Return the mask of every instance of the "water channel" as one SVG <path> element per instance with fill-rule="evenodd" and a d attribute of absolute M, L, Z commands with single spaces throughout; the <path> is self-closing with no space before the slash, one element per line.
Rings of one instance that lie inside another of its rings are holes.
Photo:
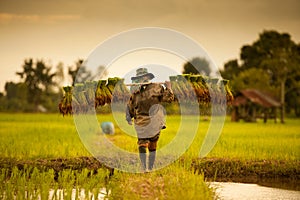
<path fill-rule="evenodd" d="M 298 190 L 291 190 L 279 188 L 269 187 L 256 184 L 239 183 L 227 182 L 211 182 L 209 183 L 208 183 L 210 187 L 214 188 L 216 193 L 216 199 L 225 200 L 281 200 L 300 200 L 300 191 Z"/>
<path fill-rule="evenodd" d="M 300 200 L 300 191 L 298 186 L 291 188 L 297 188 L 294 190 L 286 189 L 264 186 L 256 184 L 245 183 L 223 182 L 207 182 L 208 186 L 214 189 L 216 194 L 214 199 L 219 200 Z M 96 196 L 93 193 L 89 192 L 86 193 L 84 189 L 79 190 L 73 189 L 72 192 L 71 199 L 82 199 L 101 200 L 105 199 L 106 195 L 110 196 L 110 191 L 108 191 L 103 187 Z M 59 189 L 57 190 L 49 190 L 49 199 L 53 199 L 55 195 L 55 197 L 63 200 L 63 196 L 64 190 Z"/>
<path fill-rule="evenodd" d="M 256 184 L 239 183 L 227 182 L 208 182 L 208 186 L 215 189 L 216 195 L 215 199 L 218 200 L 300 200 L 300 190 L 291 190 L 279 188 L 264 186 Z M 99 192 L 98 196 L 96 198 L 93 194 L 89 192 L 87 197 L 84 190 L 80 191 L 79 199 L 87 199 L 100 200 L 105 199 L 105 194 L 110 193 L 103 188 Z M 72 199 L 76 199 L 76 191 L 75 188 L 72 192 Z M 50 190 L 50 199 L 52 199 L 54 195 L 54 190 Z M 62 195 L 63 190 L 56 191 L 56 196 Z"/>

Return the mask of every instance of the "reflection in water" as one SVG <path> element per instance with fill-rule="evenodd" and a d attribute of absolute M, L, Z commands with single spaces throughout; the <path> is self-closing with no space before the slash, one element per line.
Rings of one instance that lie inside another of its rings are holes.
<path fill-rule="evenodd" d="M 106 199 L 107 195 L 109 195 L 110 191 L 108 191 L 104 188 L 102 188 L 95 194 L 90 191 L 85 191 L 85 189 L 72 189 L 71 195 L 69 198 L 72 200 L 73 200 L 80 199 L 78 200 L 84 199 L 97 200 L 101 200 Z M 65 197 L 64 199 L 64 195 L 68 192 L 62 189 L 55 189 L 57 190 L 51 189 L 49 192 L 49 199 L 56 199 L 63 200 L 67 198 Z M 38 199 L 41 199 L 40 195 L 39 197 L 38 195 Z"/>
<path fill-rule="evenodd" d="M 300 191 L 290 190 L 266 187 L 255 184 L 234 183 L 230 182 L 211 182 L 209 183 L 210 187 L 214 188 L 216 193 L 216 199 L 225 200 L 241 200 L 239 199 L 248 200 L 271 200 L 275 199 L 281 200 L 279 199 L 290 200 L 299 200 L 300 198 Z"/>

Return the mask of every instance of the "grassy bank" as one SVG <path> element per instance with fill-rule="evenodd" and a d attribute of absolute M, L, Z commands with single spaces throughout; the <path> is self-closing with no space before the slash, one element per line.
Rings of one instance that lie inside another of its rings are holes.
<path fill-rule="evenodd" d="M 104 186 L 111 189 L 110 197 L 118 200 L 120 194 L 125 193 L 137 199 L 141 197 L 148 198 L 156 197 L 172 199 L 173 195 L 177 197 L 184 194 L 185 199 L 196 197 L 205 199 L 214 195 L 204 182 L 205 179 L 251 182 L 263 178 L 272 178 L 294 180 L 299 180 L 300 172 L 299 166 L 300 150 L 300 120 L 294 119 L 287 119 L 285 124 L 275 124 L 272 120 L 266 124 L 261 122 L 255 123 L 233 123 L 226 119 L 220 138 L 213 149 L 206 158 L 199 159 L 199 152 L 205 135 L 210 125 L 210 121 L 201 120 L 198 127 L 197 134 L 188 150 L 181 156 L 179 160 L 164 169 L 145 174 L 128 174 L 117 171 L 109 181 L 105 178 L 109 174 L 108 170 L 95 160 L 91 156 L 82 143 L 76 130 L 72 116 L 63 117 L 57 114 L 2 114 L 0 116 L 0 160 L 2 184 L 0 190 L 8 192 L 17 190 L 22 192 L 23 184 L 35 185 L 36 189 L 42 187 L 36 179 L 26 178 L 26 174 L 34 172 L 36 176 L 49 176 L 51 180 L 45 190 L 50 187 L 77 188 L 85 187 L 95 191 Z M 136 138 L 124 134 L 122 127 L 124 125 L 117 123 L 121 126 L 116 126 L 115 134 L 107 137 L 116 145 L 131 152 L 137 152 L 136 143 Z M 180 125 L 180 116 L 167 116 L 167 129 L 162 132 L 158 148 L 162 148 L 173 140 Z M 93 184 L 96 179 L 98 183 L 92 187 L 76 181 L 77 176 L 86 176 L 87 183 Z M 58 185 L 58 177 L 71 177 L 72 181 L 67 181 L 72 185 Z M 98 117 L 99 123 L 105 121 L 115 121 L 112 115 L 102 115 Z M 195 123 L 191 121 L 185 123 L 187 132 L 191 131 L 188 123 Z M 86 171 L 97 172 L 94 177 Z M 73 175 L 63 175 L 63 173 L 73 173 Z M 45 189 L 38 189 L 41 193 Z M 121 115 L 117 117 L 125 118 Z"/>

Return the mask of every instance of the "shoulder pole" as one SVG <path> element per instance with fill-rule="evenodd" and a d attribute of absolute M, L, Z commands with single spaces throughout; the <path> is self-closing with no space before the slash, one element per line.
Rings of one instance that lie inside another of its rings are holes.
<path fill-rule="evenodd" d="M 163 84 L 166 82 L 145 82 L 141 83 L 134 83 L 124 84 L 127 86 L 133 86 L 146 85 L 153 83 L 159 84 Z"/>

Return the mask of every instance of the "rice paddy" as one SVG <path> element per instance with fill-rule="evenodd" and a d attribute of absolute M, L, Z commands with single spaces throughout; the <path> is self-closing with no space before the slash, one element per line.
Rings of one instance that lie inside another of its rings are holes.
<path fill-rule="evenodd" d="M 233 179 L 238 176 L 242 178 L 253 176 L 279 178 L 285 177 L 299 180 L 300 136 L 300 119 L 287 119 L 285 124 L 276 124 L 272 121 L 265 124 L 260 121 L 256 123 L 234 123 L 226 119 L 220 138 L 211 152 L 204 158 L 199 159 L 199 153 L 202 142 L 211 122 L 201 117 L 197 134 L 189 148 L 177 161 L 162 169 L 150 173 L 140 174 L 134 174 L 117 171 L 109 178 L 109 169 L 90 162 L 86 164 L 81 163 L 79 158 L 90 158 L 91 154 L 87 151 L 78 134 L 72 117 L 68 116 L 63 117 L 58 114 L 12 114 L 0 113 L 0 120 L 0 192 L 0 199 L 63 199 L 101 198 L 116 199 L 196 199 L 214 199 L 214 191 L 208 187 L 205 181 L 209 178 L 217 179 L 227 177 Z M 178 132 L 180 116 L 170 114 L 167 118 L 167 129 L 162 132 L 158 145 L 160 149 L 171 142 Z M 129 151 L 137 152 L 136 138 L 125 134 L 121 128 L 116 126 L 114 135 L 107 136 L 113 143 Z M 99 123 L 106 121 L 116 122 L 111 114 L 97 116 Z M 50 163 L 54 161 L 59 163 L 60 168 Z"/>

